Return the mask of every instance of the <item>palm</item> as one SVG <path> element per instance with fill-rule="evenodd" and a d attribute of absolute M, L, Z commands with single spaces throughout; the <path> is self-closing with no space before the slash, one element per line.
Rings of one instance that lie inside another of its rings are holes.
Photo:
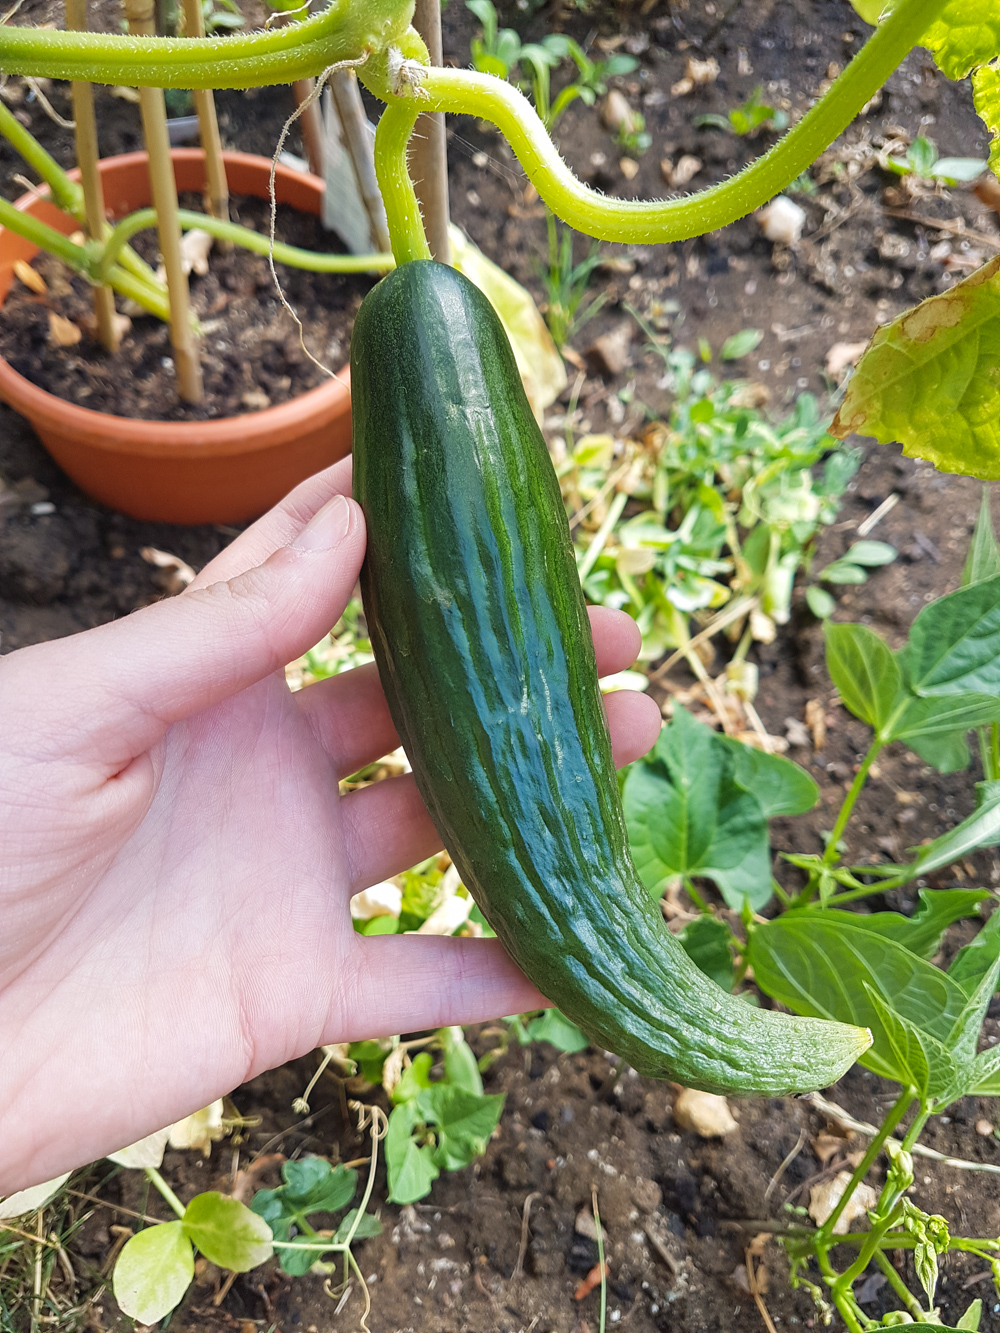
<path fill-rule="evenodd" d="M 91 1159 L 181 1117 L 252 1076 L 323 1043 L 492 1017 L 541 1002 L 493 942 L 393 936 L 368 940 L 353 933 L 349 895 L 431 854 L 440 844 L 410 778 L 398 778 L 339 799 L 336 781 L 398 744 L 373 668 L 363 668 L 291 695 L 280 671 L 236 667 L 220 682 L 217 663 L 235 656 L 231 632 L 216 655 L 193 634 L 192 683 L 172 702 L 179 666 L 155 654 L 173 641 L 171 620 L 218 615 L 217 598 L 195 592 L 103 629 L 4 659 L 7 699 L 20 704 L 0 792 L 0 868 L 14 867 L 0 903 L 6 926 L 0 948 L 0 1061 L 7 1090 L 0 1099 L 0 1130 L 11 1151 L 0 1159 L 0 1192 Z M 219 557 L 196 581 L 201 588 L 246 570 L 278 547 L 347 479 L 342 468 L 315 478 Z M 356 531 L 312 603 L 293 587 L 287 625 L 257 655 L 271 666 L 304 650 L 342 609 L 355 577 L 364 537 Z M 122 673 L 121 685 L 81 710 L 73 697 L 51 701 L 44 678 L 81 662 L 86 677 L 90 649 L 107 674 Z M 45 765 L 24 760 L 24 692 L 33 686 L 55 711 L 49 733 L 60 737 Z M 629 758 L 644 749 L 656 727 L 649 712 L 618 695 L 609 713 Z M 603 669 L 621 669 L 635 652 L 633 633 L 608 620 L 598 643 Z M 317 570 L 285 562 L 282 579 L 317 582 Z M 246 616 L 240 598 L 228 599 L 222 611 Z"/>

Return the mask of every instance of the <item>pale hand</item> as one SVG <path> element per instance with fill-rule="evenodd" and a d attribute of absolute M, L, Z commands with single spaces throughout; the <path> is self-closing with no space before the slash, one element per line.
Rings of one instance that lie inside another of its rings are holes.
<path fill-rule="evenodd" d="M 85 633 L 14 652 L 0 666 L 0 1196 L 99 1158 L 191 1113 L 260 1073 L 323 1044 L 488 1019 L 545 1003 L 494 941 L 411 936 L 360 937 L 351 926 L 349 896 L 430 856 L 441 844 L 409 775 L 338 797 L 337 781 L 399 745 L 373 665 L 289 693 L 281 668 L 316 643 L 339 617 L 354 588 L 364 552 L 364 518 L 349 494 L 351 465 L 347 461 L 307 481 L 221 553 L 181 595 Z M 634 760 L 656 739 L 660 712 L 646 696 L 619 691 L 606 699 L 617 763 Z M 638 631 L 621 612 L 591 613 L 601 674 L 628 667 L 639 648 Z"/>

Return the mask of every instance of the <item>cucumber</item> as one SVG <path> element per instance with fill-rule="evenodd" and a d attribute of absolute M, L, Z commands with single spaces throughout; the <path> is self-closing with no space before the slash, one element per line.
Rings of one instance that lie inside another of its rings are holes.
<path fill-rule="evenodd" d="M 360 581 L 373 648 L 391 713 L 428 810 L 466 885 L 518 967 L 593 1040 L 644 1073 L 710 1091 L 776 1095 L 828 1086 L 871 1044 L 866 1029 L 760 1010 L 725 992 L 698 970 L 663 922 L 630 857 L 585 605 L 560 490 L 544 441 L 525 398 L 508 340 L 486 296 L 456 271 L 428 260 L 404 263 L 367 294 L 354 325 L 351 370 L 354 428 L 354 492 L 366 515 L 369 545 Z"/>

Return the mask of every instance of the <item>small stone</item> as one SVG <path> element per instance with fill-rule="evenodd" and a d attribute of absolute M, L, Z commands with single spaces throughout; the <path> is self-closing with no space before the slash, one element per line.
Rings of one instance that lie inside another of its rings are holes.
<path fill-rule="evenodd" d="M 604 127 L 614 133 L 623 130 L 627 133 L 633 133 L 637 127 L 634 112 L 625 96 L 618 89 L 612 89 L 608 94 L 602 106 L 601 117 Z"/>
<path fill-rule="evenodd" d="M 986 1138 L 992 1137 L 994 1133 L 994 1125 L 988 1120 L 984 1118 L 977 1120 L 975 1127 L 977 1134 Z"/>
<path fill-rule="evenodd" d="M 780 195 L 755 215 L 768 241 L 789 246 L 798 242 L 801 238 L 807 215 L 801 207 L 785 196 Z"/>
<path fill-rule="evenodd" d="M 595 1219 L 590 1207 L 584 1207 L 577 1214 L 574 1225 L 574 1231 L 579 1235 L 596 1242 L 597 1238 L 597 1229 Z"/>
<path fill-rule="evenodd" d="M 247 391 L 242 395 L 241 402 L 244 407 L 251 411 L 256 411 L 263 410 L 271 406 L 271 401 L 268 395 L 262 389 L 256 388 Z"/>
<path fill-rule="evenodd" d="M 639 171 L 639 164 L 634 160 L 628 157 L 624 157 L 619 160 L 619 169 L 626 179 L 630 181 L 636 177 Z"/>
<path fill-rule="evenodd" d="M 723 1137 L 737 1130 L 739 1126 L 732 1114 L 724 1096 L 685 1088 L 676 1097 L 673 1109 L 674 1121 L 680 1129 L 696 1132 L 702 1138 Z"/>

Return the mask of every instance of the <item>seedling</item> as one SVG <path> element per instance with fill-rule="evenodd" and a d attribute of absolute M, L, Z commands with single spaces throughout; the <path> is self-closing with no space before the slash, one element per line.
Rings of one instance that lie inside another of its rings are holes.
<path fill-rule="evenodd" d="M 698 128 L 715 128 L 734 133 L 742 137 L 753 137 L 758 131 L 767 126 L 777 132 L 785 129 L 789 122 L 787 113 L 770 105 L 763 100 L 763 89 L 759 84 L 744 104 L 733 108 L 724 116 L 716 113 L 708 113 L 697 116 L 693 123 Z"/>
<path fill-rule="evenodd" d="M 898 176 L 914 176 L 924 180 L 951 186 L 976 180 L 987 170 L 989 165 L 985 160 L 965 157 L 939 157 L 937 148 L 933 140 L 919 135 L 913 141 L 903 157 L 884 155 L 880 159 L 884 168 Z"/>

